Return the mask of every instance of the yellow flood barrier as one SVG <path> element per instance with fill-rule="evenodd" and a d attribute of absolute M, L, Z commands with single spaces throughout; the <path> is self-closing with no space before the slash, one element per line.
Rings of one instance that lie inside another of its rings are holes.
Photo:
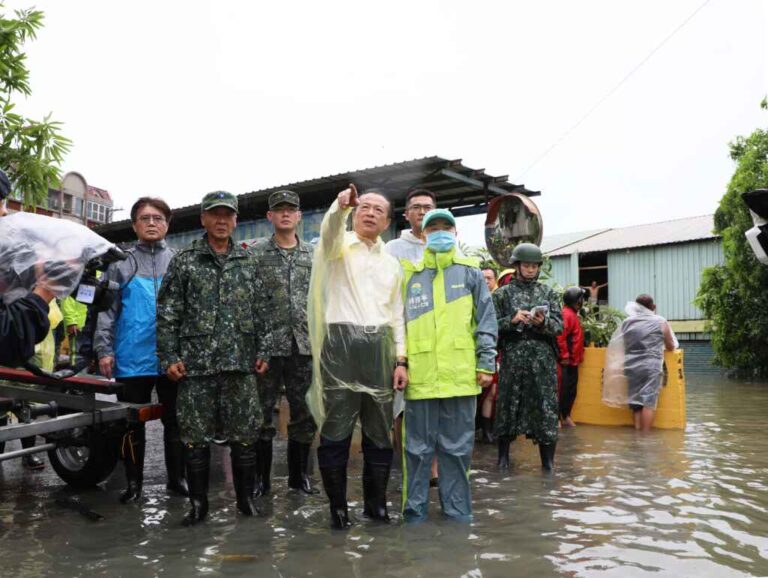
<path fill-rule="evenodd" d="M 597 425 L 633 425 L 632 411 L 628 408 L 624 409 L 610 407 L 602 404 L 602 376 L 606 352 L 605 348 L 587 347 L 585 351 L 584 361 L 579 368 L 578 394 L 572 412 L 572 419 L 578 423 Z M 666 385 L 662 387 L 658 402 L 654 427 L 665 429 L 685 429 L 686 421 L 685 380 L 683 366 L 683 350 L 665 352 L 665 362 L 667 370 Z"/>

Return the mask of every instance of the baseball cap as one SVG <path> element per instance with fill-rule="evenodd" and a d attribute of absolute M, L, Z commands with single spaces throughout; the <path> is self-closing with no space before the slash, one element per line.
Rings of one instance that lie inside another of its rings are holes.
<path fill-rule="evenodd" d="M 224 191 L 217 191 L 206 194 L 203 198 L 201 205 L 201 213 L 217 207 L 226 207 L 238 212 L 238 202 L 237 198 L 234 194 Z"/>
<path fill-rule="evenodd" d="M 295 192 L 288 190 L 280 190 L 269 195 L 268 202 L 269 208 L 272 209 L 281 204 L 289 204 L 298 207 L 300 206 L 299 197 Z"/>
<path fill-rule="evenodd" d="M 422 223 L 422 229 L 426 228 L 428 224 L 432 221 L 436 219 L 443 219 L 447 221 L 455 227 L 456 223 L 455 219 L 451 212 L 447 209 L 438 208 L 430 211 L 424 216 Z"/>

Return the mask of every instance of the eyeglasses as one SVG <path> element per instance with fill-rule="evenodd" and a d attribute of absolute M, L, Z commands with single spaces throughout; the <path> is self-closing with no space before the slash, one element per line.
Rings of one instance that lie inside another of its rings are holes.
<path fill-rule="evenodd" d="M 160 224 L 164 223 L 166 220 L 164 216 L 158 215 L 143 215 L 137 218 L 141 223 L 147 224 L 154 221 Z"/>
<path fill-rule="evenodd" d="M 410 206 L 406 209 L 409 211 L 422 212 L 428 212 L 436 208 L 432 205 L 425 205 L 415 204 Z"/>

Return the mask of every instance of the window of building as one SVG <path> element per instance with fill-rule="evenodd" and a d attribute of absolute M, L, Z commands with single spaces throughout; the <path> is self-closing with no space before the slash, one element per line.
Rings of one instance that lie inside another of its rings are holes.
<path fill-rule="evenodd" d="M 100 222 L 106 222 L 107 213 L 108 209 L 106 206 L 102 205 L 89 201 L 87 206 L 88 210 L 87 214 L 87 218 L 93 221 Z"/>
<path fill-rule="evenodd" d="M 78 216 L 82 216 L 83 214 L 83 208 L 84 202 L 82 198 L 76 197 L 74 199 L 73 211 L 72 211 L 74 215 Z"/>
<path fill-rule="evenodd" d="M 47 204 L 47 208 L 54 211 L 58 211 L 60 207 L 60 196 L 59 192 L 49 192 Z"/>
<path fill-rule="evenodd" d="M 72 195 L 67 194 L 63 194 L 63 211 L 66 213 L 71 213 L 72 211 L 72 202 L 73 198 Z"/>

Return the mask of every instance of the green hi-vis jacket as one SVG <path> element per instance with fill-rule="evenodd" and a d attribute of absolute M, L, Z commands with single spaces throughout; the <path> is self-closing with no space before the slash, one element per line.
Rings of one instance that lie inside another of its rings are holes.
<path fill-rule="evenodd" d="M 401 261 L 405 273 L 404 288 L 409 383 L 405 391 L 406 400 L 429 399 L 475 395 L 481 392 L 476 380 L 476 372 L 492 374 L 496 371 L 496 352 L 497 326 L 494 306 L 486 284 L 474 259 L 458 256 L 455 252 L 435 253 L 427 248 L 421 262 Z"/>

